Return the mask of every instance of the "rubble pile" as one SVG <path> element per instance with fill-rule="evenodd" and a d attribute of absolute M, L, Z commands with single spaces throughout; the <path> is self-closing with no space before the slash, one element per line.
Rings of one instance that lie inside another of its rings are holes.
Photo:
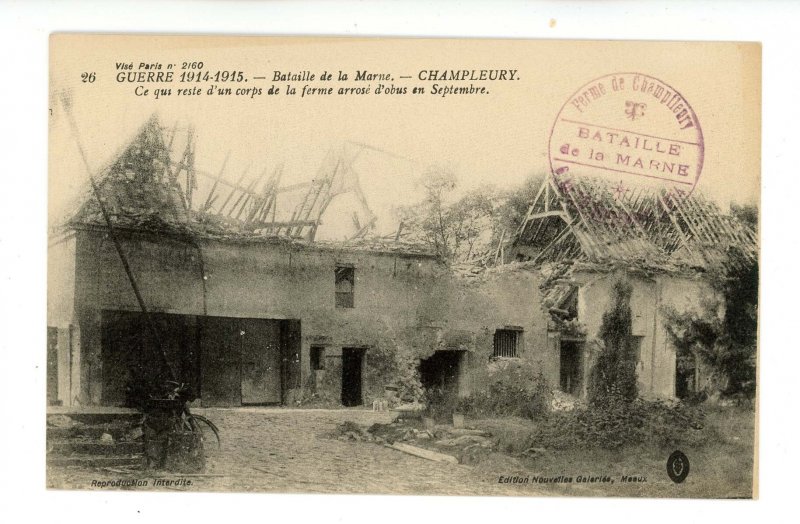
<path fill-rule="evenodd" d="M 551 410 L 555 412 L 570 412 L 585 406 L 579 399 L 567 393 L 565 393 L 559 390 L 552 391 Z"/>
<path fill-rule="evenodd" d="M 434 256 L 435 254 L 428 245 L 403 241 L 392 241 L 377 237 L 368 237 L 343 241 L 314 241 L 315 246 L 349 250 L 391 253 L 399 253 L 415 255 L 425 255 Z"/>
<path fill-rule="evenodd" d="M 346 421 L 338 426 L 335 432 L 332 436 L 338 440 L 348 442 L 368 442 L 391 446 L 397 443 L 410 443 L 424 450 L 439 451 L 457 456 L 460 463 L 468 463 L 475 462 L 478 456 L 490 453 L 497 448 L 498 442 L 490 432 L 484 430 L 437 425 L 427 429 L 419 429 L 402 423 L 394 422 L 390 424 L 384 424 L 376 423 L 369 427 L 361 426 L 350 421 Z"/>
<path fill-rule="evenodd" d="M 494 275 L 518 272 L 521 271 L 536 271 L 538 268 L 529 261 L 511 262 L 494 266 L 488 265 L 480 261 L 453 263 L 449 268 L 453 275 L 464 280 L 469 283 L 471 281 L 478 282 Z"/>

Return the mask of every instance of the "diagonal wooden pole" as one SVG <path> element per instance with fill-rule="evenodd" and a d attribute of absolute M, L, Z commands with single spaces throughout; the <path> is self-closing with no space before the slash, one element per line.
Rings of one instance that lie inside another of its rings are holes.
<path fill-rule="evenodd" d="M 82 160 L 90 181 L 93 192 L 98 202 L 103 217 L 108 229 L 109 235 L 120 259 L 145 320 L 148 329 L 156 344 L 160 356 L 171 381 L 175 381 L 176 376 L 169 362 L 156 327 L 145 303 L 124 251 L 118 238 L 107 210 L 102 200 L 99 188 L 92 173 L 85 150 L 83 147 L 75 120 L 71 110 L 71 105 L 66 95 L 62 93 L 61 101 L 64 108 Z"/>

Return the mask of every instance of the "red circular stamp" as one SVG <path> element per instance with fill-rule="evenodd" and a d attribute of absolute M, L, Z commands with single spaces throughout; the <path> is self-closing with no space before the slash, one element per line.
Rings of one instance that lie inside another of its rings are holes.
<path fill-rule="evenodd" d="M 702 172 L 704 153 L 703 133 L 696 114 L 686 99 L 670 85 L 649 75 L 638 73 L 617 73 L 600 77 L 585 84 L 569 98 L 560 111 L 552 129 L 549 146 L 549 156 L 551 171 L 557 180 L 573 176 L 587 176 L 608 179 L 611 183 L 629 187 L 654 187 L 685 196 L 692 192 Z"/>

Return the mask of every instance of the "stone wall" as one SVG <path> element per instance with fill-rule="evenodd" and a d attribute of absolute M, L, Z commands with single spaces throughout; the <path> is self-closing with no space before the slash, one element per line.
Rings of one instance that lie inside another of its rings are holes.
<path fill-rule="evenodd" d="M 120 231 L 119 235 L 146 304 L 153 312 L 200 316 L 290 320 L 299 325 L 299 381 L 293 378 L 285 402 L 316 400 L 333 406 L 341 401 L 343 348 L 361 348 L 363 354 L 361 399 L 368 404 L 384 395 L 384 387 L 395 382 L 403 367 L 429 357 L 436 351 L 464 351 L 457 376 L 460 396 L 486 385 L 496 329 L 517 331 L 517 357 L 535 364 L 552 388 L 559 388 L 561 334 L 547 331 L 549 316 L 541 307 L 539 273 L 510 265 L 465 276 L 452 273 L 431 255 L 368 251 L 277 241 L 200 240 L 199 247 L 187 241 L 133 231 Z M 102 399 L 101 319 L 103 310 L 139 311 L 136 299 L 111 241 L 103 229 L 83 229 L 52 243 L 49 253 L 48 324 L 59 328 L 59 396 L 65 403 L 100 404 Z M 582 366 L 584 389 L 598 346 L 593 343 L 612 298 L 614 281 L 624 277 L 632 283 L 633 335 L 639 338 L 640 354 L 638 368 L 640 394 L 649 397 L 673 397 L 675 389 L 675 351 L 669 344 L 660 310 L 668 305 L 684 310 L 698 308 L 711 291 L 701 280 L 687 276 L 577 271 L 572 274 L 578 288 L 578 318 L 587 329 Z M 354 308 L 336 308 L 334 271 L 339 264 L 355 268 Z M 311 369 L 311 347 L 321 348 L 321 370 Z"/>
<path fill-rule="evenodd" d="M 604 313 L 612 307 L 613 287 L 618 280 L 625 279 L 632 285 L 631 307 L 632 313 L 632 335 L 639 339 L 639 358 L 637 369 L 639 394 L 644 397 L 655 398 L 675 398 L 675 376 L 676 356 L 675 349 L 669 342 L 664 322 L 663 311 L 664 306 L 671 306 L 683 311 L 695 309 L 700 311 L 702 303 L 711 295 L 712 291 L 706 282 L 697 277 L 684 276 L 666 273 L 649 276 L 623 271 L 609 273 L 587 272 L 573 273 L 579 287 L 578 318 L 587 328 L 586 360 L 584 384 L 588 383 L 588 375 L 599 348 L 592 341 L 598 336 Z"/>
<path fill-rule="evenodd" d="M 76 387 L 79 383 L 80 357 L 80 348 L 75 316 L 76 241 L 75 235 L 67 234 L 52 239 L 48 247 L 48 272 L 47 321 L 48 327 L 55 328 L 57 335 L 56 364 L 57 400 L 64 405 L 70 405 L 72 401 L 79 393 Z"/>
<path fill-rule="evenodd" d="M 430 356 L 435 350 L 468 350 L 462 392 L 466 392 L 483 373 L 492 355 L 494 331 L 510 325 L 523 331 L 518 357 L 547 363 L 548 369 L 557 369 L 546 343 L 546 319 L 539 307 L 537 275 L 526 271 L 488 272 L 474 280 L 455 277 L 432 256 L 333 248 L 284 242 L 238 242 L 227 240 L 201 240 L 199 249 L 188 242 L 139 232 L 118 232 L 146 304 L 152 311 L 175 314 L 268 319 L 294 319 L 300 321 L 300 387 L 316 386 L 320 396 L 335 404 L 341 387 L 341 348 L 364 348 L 362 400 L 367 403 L 383 395 L 383 387 L 394 380 L 397 364 Z M 94 405 L 101 402 L 102 367 L 101 348 L 101 314 L 103 310 L 139 311 L 138 305 L 114 247 L 103 229 L 77 231 L 75 253 L 75 316 L 82 349 L 79 392 L 80 402 Z M 334 269 L 338 264 L 355 267 L 354 308 L 336 308 Z M 310 347 L 323 347 L 325 372 L 319 374 L 310 369 Z M 305 397 L 308 391 L 296 391 L 287 396 L 291 401 Z M 69 254 L 51 252 L 51 258 L 69 258 Z"/>

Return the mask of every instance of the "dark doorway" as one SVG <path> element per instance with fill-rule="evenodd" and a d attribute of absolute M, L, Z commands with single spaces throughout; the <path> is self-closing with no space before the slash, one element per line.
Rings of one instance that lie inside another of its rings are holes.
<path fill-rule="evenodd" d="M 205 317 L 198 322 L 200 333 L 199 339 L 200 344 L 202 376 L 200 394 L 203 406 L 239 406 L 242 401 L 241 390 L 242 354 L 242 344 L 238 319 L 222 317 Z"/>
<path fill-rule="evenodd" d="M 241 404 L 277 404 L 281 402 L 282 393 L 280 321 L 274 320 L 250 319 L 240 319 L 239 324 L 239 332 L 241 343 Z"/>
<path fill-rule="evenodd" d="M 426 390 L 439 392 L 445 395 L 458 394 L 458 381 L 460 364 L 465 351 L 447 350 L 444 351 L 437 351 L 430 357 L 419 362 L 420 378 L 423 386 Z"/>
<path fill-rule="evenodd" d="M 341 401 L 344 406 L 358 406 L 363 404 L 362 393 L 362 371 L 364 348 L 342 348 L 342 390 Z"/>
<path fill-rule="evenodd" d="M 185 383 L 197 393 L 199 383 L 199 361 L 195 325 L 195 317 L 161 313 L 151 313 L 150 317 L 160 338 L 160 345 L 156 342 L 141 313 L 135 312 L 103 310 L 101 324 L 102 384 L 102 401 L 103 405 L 138 407 L 154 391 L 160 390 L 169 378 L 169 370 L 164 361 L 165 356 L 178 382 Z"/>
<path fill-rule="evenodd" d="M 582 354 L 583 344 L 580 342 L 566 341 L 562 341 L 560 352 L 560 387 L 562 391 L 574 395 L 580 395 L 582 387 Z"/>
<path fill-rule="evenodd" d="M 294 321 L 251 318 L 221 317 L 198 317 L 201 328 L 200 341 L 202 356 L 202 378 L 201 397 L 203 406 L 227 406 L 281 404 L 287 388 L 292 386 L 296 370 L 299 366 L 299 352 L 294 348 L 299 340 L 299 322 L 296 322 L 298 334 L 294 337 Z"/>
<path fill-rule="evenodd" d="M 697 382 L 698 375 L 697 370 L 697 357 L 693 355 L 681 358 L 680 355 L 676 360 L 676 397 L 680 399 L 689 399 L 698 391 Z"/>
<path fill-rule="evenodd" d="M 286 402 L 285 396 L 291 390 L 298 390 L 301 386 L 302 382 L 301 369 L 301 324 L 300 320 L 294 319 L 280 320 L 281 338 L 281 356 L 282 372 L 281 376 L 282 390 L 282 397 L 281 402 Z"/>
<path fill-rule="evenodd" d="M 189 385 L 195 395 L 199 395 L 203 406 L 236 406 L 244 404 L 280 404 L 287 389 L 300 387 L 300 321 L 151 313 L 163 350 L 178 381 Z M 102 371 L 103 379 L 102 404 L 135 407 L 154 390 L 161 387 L 169 376 L 159 346 L 155 343 L 141 312 L 102 311 Z"/>

